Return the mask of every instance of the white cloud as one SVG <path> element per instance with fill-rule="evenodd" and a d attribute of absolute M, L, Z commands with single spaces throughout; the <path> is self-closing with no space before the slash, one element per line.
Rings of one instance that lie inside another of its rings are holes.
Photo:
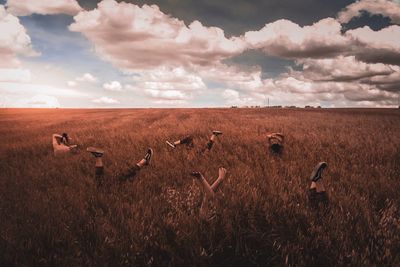
<path fill-rule="evenodd" d="M 204 79 L 220 83 L 227 86 L 232 89 L 237 89 L 253 91 L 257 90 L 263 86 L 263 81 L 261 75 L 261 68 L 258 67 L 256 68 L 249 67 L 245 69 L 242 67 L 223 65 L 225 64 L 217 64 L 207 67 L 202 67 L 196 68 L 197 73 Z"/>
<path fill-rule="evenodd" d="M 122 84 L 121 86 L 120 82 L 116 81 L 111 81 L 113 82 L 105 83 L 103 84 L 103 88 L 110 91 L 118 91 L 118 92 L 122 91 Z"/>
<path fill-rule="evenodd" d="M 10 82 L 0 82 L 0 93 L 7 95 L 18 95 L 22 96 L 38 94 L 42 94 L 59 97 L 76 98 L 83 97 L 87 96 L 87 94 L 79 91 L 51 85 L 45 84 L 28 83 Z"/>
<path fill-rule="evenodd" d="M 62 14 L 75 15 L 82 10 L 79 4 L 76 0 L 7 0 L 7 10 L 14 15 L 19 16 L 25 16 L 30 15 L 35 13 L 38 14 L 45 15 Z"/>
<path fill-rule="evenodd" d="M 358 42 L 362 45 L 366 45 L 371 48 L 382 49 L 388 49 L 393 50 L 400 53 L 400 44 L 399 40 L 400 32 L 400 26 L 396 25 L 392 25 L 377 31 L 373 30 L 367 26 L 347 31 L 346 35 L 353 39 L 353 42 Z"/>
<path fill-rule="evenodd" d="M 83 103 L 88 96 L 88 92 L 74 89 L 69 87 L 63 82 L 69 74 L 65 72 L 62 68 L 51 65 L 34 62 L 23 62 L 21 68 L 0 68 L 0 95 L 4 98 L 3 105 L 7 107 L 23 107 L 24 105 L 27 107 L 56 107 L 54 99 L 60 100 L 64 105 L 69 106 L 79 105 L 79 102 Z M 39 96 L 44 99 L 43 101 L 36 97 L 34 96 Z M 41 96 L 47 96 L 44 98 Z"/>
<path fill-rule="evenodd" d="M 112 98 L 106 97 L 105 96 L 95 99 L 93 99 L 92 102 L 98 104 L 116 104 L 120 103 L 119 101 Z"/>
<path fill-rule="evenodd" d="M 165 90 L 161 91 L 161 90 L 150 89 L 146 89 L 144 92 L 148 95 L 152 97 L 152 98 L 168 100 L 184 100 L 188 97 L 182 92 L 177 90 Z"/>
<path fill-rule="evenodd" d="M 378 31 L 374 31 L 367 26 L 347 31 L 346 36 L 357 46 L 353 53 L 357 56 L 357 58 L 363 61 L 370 62 L 377 62 L 400 65 L 400 44 L 399 40 L 400 32 L 400 26 L 396 25 L 392 25 Z"/>
<path fill-rule="evenodd" d="M 383 0 L 361 0 L 349 5 L 341 11 L 338 15 L 338 20 L 342 23 L 348 23 L 352 18 L 361 16 L 362 11 L 366 11 L 372 14 L 380 14 L 384 16 L 389 17 L 393 23 L 400 23 L 400 6 L 399 1 Z"/>
<path fill-rule="evenodd" d="M 36 95 L 31 98 L 25 99 L 21 99 L 17 101 L 13 104 L 7 106 L 14 107 L 35 108 L 55 108 L 60 107 L 60 104 L 57 98 L 53 96 L 43 95 Z"/>
<path fill-rule="evenodd" d="M 386 76 L 392 74 L 399 67 L 380 63 L 371 64 L 359 61 L 355 56 L 339 56 L 335 58 L 323 59 L 305 59 L 297 60 L 297 65 L 302 65 L 303 69 L 301 75 L 306 78 L 316 81 L 327 81 L 350 82 L 376 76 Z M 296 76 L 299 72 L 291 72 L 292 75 Z"/>
<path fill-rule="evenodd" d="M 34 51 L 32 47 L 31 40 L 25 29 L 23 25 L 21 25 L 18 18 L 8 13 L 5 9 L 3 5 L 0 5 L 0 69 L 1 67 L 5 68 L 18 66 L 20 62 L 16 57 L 20 55 L 25 56 L 33 56 L 38 54 Z"/>
<path fill-rule="evenodd" d="M 251 106 L 262 105 L 264 101 L 263 102 L 264 98 L 259 95 L 255 94 L 251 94 L 245 93 L 246 94 L 241 93 L 238 91 L 230 89 L 226 89 L 221 93 L 222 97 L 227 105 L 236 106 L 247 106 L 245 105 Z"/>
<path fill-rule="evenodd" d="M 31 81 L 32 76 L 30 70 L 26 69 L 18 68 L 0 68 L 0 82 L 9 82 L 26 83 Z"/>
<path fill-rule="evenodd" d="M 171 68 L 161 67 L 150 71 L 143 71 L 133 78 L 135 85 L 129 87 L 130 90 L 134 90 L 147 96 L 154 100 L 162 100 L 166 101 L 171 100 L 188 100 L 193 98 L 197 94 L 206 89 L 206 86 L 203 81 L 202 78 L 182 68 Z"/>
<path fill-rule="evenodd" d="M 77 84 L 77 82 L 73 81 L 68 81 L 67 84 L 69 87 L 75 87 Z"/>
<path fill-rule="evenodd" d="M 244 50 L 245 43 L 239 38 L 226 38 L 222 29 L 215 27 L 205 27 L 198 21 L 194 21 L 187 27 L 183 21 L 161 12 L 156 5 L 145 5 L 141 7 L 133 4 L 111 0 L 102 0 L 96 9 L 89 11 L 83 11 L 74 17 L 75 22 L 70 25 L 70 30 L 80 32 L 93 42 L 97 53 L 103 58 L 111 62 L 120 69 L 131 71 L 155 68 L 161 66 L 178 67 L 194 65 L 210 65 L 221 60 L 240 53 Z"/>
<path fill-rule="evenodd" d="M 187 104 L 187 101 L 185 100 L 166 100 L 158 99 L 160 100 L 156 100 L 150 101 L 153 103 L 158 105 L 167 106 L 177 106 L 177 105 L 181 106 Z"/>
<path fill-rule="evenodd" d="M 306 26 L 302 27 L 288 20 L 283 19 L 267 24 L 260 31 L 249 31 L 245 33 L 245 39 L 251 48 L 256 49 L 261 49 L 268 54 L 288 58 L 314 58 L 327 57 L 338 54 L 348 49 L 349 42 L 341 33 L 341 24 L 332 18 L 326 18 L 317 22 L 310 26 Z"/>
<path fill-rule="evenodd" d="M 95 83 L 98 80 L 97 77 L 96 77 L 89 73 L 86 73 L 81 76 L 76 78 L 76 81 L 83 82 Z"/>

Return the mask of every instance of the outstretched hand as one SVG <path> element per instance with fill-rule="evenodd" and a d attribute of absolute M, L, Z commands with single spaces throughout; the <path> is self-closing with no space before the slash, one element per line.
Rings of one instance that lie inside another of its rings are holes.
<path fill-rule="evenodd" d="M 226 177 L 225 176 L 227 172 L 227 171 L 224 167 L 220 167 L 219 170 L 219 177 L 224 178 L 222 177 Z"/>

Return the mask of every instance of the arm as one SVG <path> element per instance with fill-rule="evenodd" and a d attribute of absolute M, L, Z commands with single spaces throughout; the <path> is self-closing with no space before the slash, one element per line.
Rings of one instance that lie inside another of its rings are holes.
<path fill-rule="evenodd" d="M 57 134 L 53 134 L 52 136 L 52 140 L 53 146 L 57 146 L 60 145 L 60 141 L 62 137 L 61 135 Z"/>
<path fill-rule="evenodd" d="M 276 133 L 276 135 L 280 136 L 282 138 L 282 142 L 284 139 L 284 135 L 281 133 Z"/>

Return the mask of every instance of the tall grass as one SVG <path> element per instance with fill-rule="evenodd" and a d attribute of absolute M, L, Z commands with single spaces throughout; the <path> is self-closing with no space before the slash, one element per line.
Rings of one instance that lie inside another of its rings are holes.
<path fill-rule="evenodd" d="M 327 266 L 340 265 L 363 266 L 400 266 L 400 110 L 203 109 L 70 110 L 26 110 L 2 109 L 0 113 L 0 256 L 1 265 L 31 266 L 35 265 L 88 266 L 142 265 L 155 266 Z M 193 170 L 202 171 L 210 182 L 216 180 L 219 165 L 228 169 L 227 178 L 216 194 L 218 216 L 210 222 L 201 221 L 198 216 L 202 193 L 188 173 Z M 307 201 L 308 177 L 315 164 L 323 160 L 330 165 L 323 175 L 330 201 L 330 211 L 323 216 L 310 209 Z M 213 128 L 224 131 L 212 151 L 200 157 L 182 147 L 172 150 L 165 144 L 165 140 L 176 140 L 188 134 L 193 134 L 196 148 L 204 146 Z M 61 158 L 54 158 L 51 145 L 51 133 L 67 132 L 82 149 L 81 153 Z M 113 177 L 141 158 L 149 145 L 156 151 L 151 165 L 142 170 L 133 182 L 121 183 Z M 105 149 L 106 185 L 98 189 L 94 180 L 94 159 L 83 150 L 88 146 L 97 146 Z M 265 134 L 269 131 L 283 132 L 286 136 L 284 154 L 279 157 L 269 154 Z"/>

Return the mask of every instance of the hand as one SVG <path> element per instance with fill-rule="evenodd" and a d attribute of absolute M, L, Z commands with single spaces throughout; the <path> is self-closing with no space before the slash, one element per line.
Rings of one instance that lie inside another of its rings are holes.
<path fill-rule="evenodd" d="M 219 177 L 225 177 L 225 176 L 227 172 L 227 171 L 224 167 L 220 167 L 219 170 Z"/>
<path fill-rule="evenodd" d="M 192 175 L 190 176 L 193 176 L 198 179 L 203 178 L 203 175 L 199 172 L 196 171 L 194 172 L 189 173 Z"/>

